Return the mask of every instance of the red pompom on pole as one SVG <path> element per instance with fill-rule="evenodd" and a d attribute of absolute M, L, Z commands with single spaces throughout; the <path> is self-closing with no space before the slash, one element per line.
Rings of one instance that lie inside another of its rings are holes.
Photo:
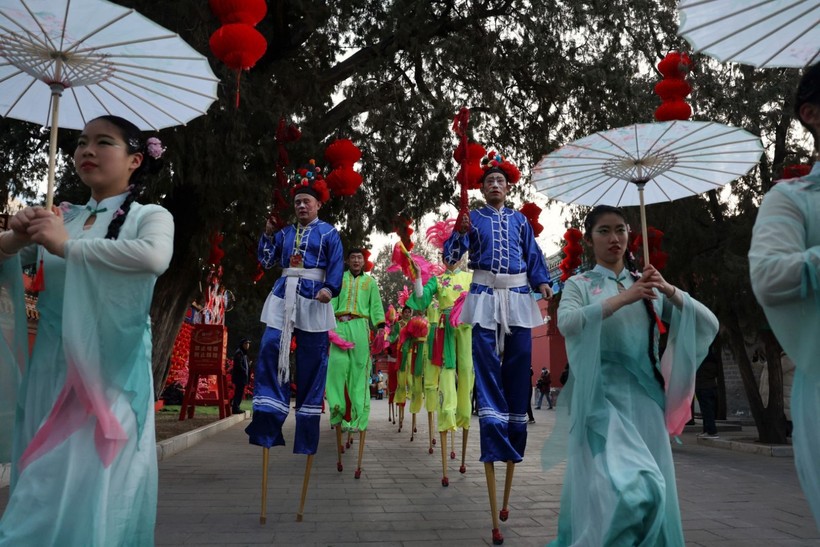
<path fill-rule="evenodd" d="M 661 98 L 662 102 L 655 112 L 656 121 L 688 120 L 692 113 L 691 107 L 683 100 L 691 91 L 691 87 L 685 79 L 691 68 L 691 62 L 687 54 L 672 51 L 658 64 L 658 69 L 665 78 L 654 87 L 655 93 Z"/>
<path fill-rule="evenodd" d="M 533 230 L 534 237 L 538 237 L 540 235 L 544 228 L 538 221 L 540 215 L 543 209 L 533 202 L 525 202 L 520 210 L 520 211 L 527 219 Z"/>
<path fill-rule="evenodd" d="M 468 145 L 468 137 L 467 133 L 470 113 L 468 108 L 462 107 L 454 119 L 452 129 L 460 140 L 460 146 L 464 152 L 461 162 L 461 170 L 465 172 L 464 182 L 461 182 L 460 202 L 459 211 L 456 221 L 456 230 L 461 232 L 469 228 L 469 215 L 468 184 L 464 184 L 470 180 L 466 174 L 469 170 L 471 151 Z"/>
<path fill-rule="evenodd" d="M 361 157 L 361 150 L 349 139 L 337 139 L 329 145 L 325 151 L 325 159 L 330 165 L 332 170 L 325 179 L 332 192 L 337 195 L 344 196 L 352 196 L 362 184 L 362 176 L 353 169 L 354 165 Z"/>

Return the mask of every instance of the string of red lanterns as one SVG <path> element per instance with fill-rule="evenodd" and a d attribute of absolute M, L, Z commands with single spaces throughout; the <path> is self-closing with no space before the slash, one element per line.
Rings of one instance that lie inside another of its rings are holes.
<path fill-rule="evenodd" d="M 209 42 L 210 49 L 217 58 L 237 73 L 235 104 L 238 108 L 240 99 L 240 83 L 241 71 L 251 69 L 265 53 L 267 46 L 267 41 L 261 33 L 254 28 L 264 17 L 267 11 L 267 4 L 265 0 L 209 0 L 210 9 L 220 20 L 222 26 L 211 35 Z"/>

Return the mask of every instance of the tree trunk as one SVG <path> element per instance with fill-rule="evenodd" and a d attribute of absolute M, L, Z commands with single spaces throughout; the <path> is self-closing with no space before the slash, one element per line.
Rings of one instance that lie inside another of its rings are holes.
<path fill-rule="evenodd" d="M 166 380 L 170 371 L 170 356 L 179 330 L 187 310 L 198 290 L 199 270 L 188 263 L 173 263 L 158 281 L 155 288 L 151 308 L 152 337 L 153 345 L 152 365 L 155 399 L 159 398 L 164 388 Z"/>
<path fill-rule="evenodd" d="M 783 411 L 782 377 L 779 354 L 770 346 L 774 339 L 770 332 L 761 336 L 765 344 L 770 378 L 768 408 L 764 406 L 746 349 L 746 343 L 736 313 L 732 311 L 727 314 L 729 321 L 724 325 L 729 334 L 730 344 L 739 370 L 755 424 L 761 443 L 778 444 L 786 444 L 786 430 L 785 415 Z M 773 377 L 778 379 L 773 383 Z"/>
<path fill-rule="evenodd" d="M 155 287 L 151 308 L 152 335 L 153 347 L 152 364 L 155 398 L 159 398 L 170 370 L 170 357 L 174 343 L 188 307 L 198 294 L 201 271 L 199 266 L 200 261 L 195 242 L 198 228 L 202 223 L 196 203 L 196 187 L 189 183 L 179 184 L 163 204 L 173 215 L 175 224 L 173 257 L 167 271 L 159 278 Z"/>

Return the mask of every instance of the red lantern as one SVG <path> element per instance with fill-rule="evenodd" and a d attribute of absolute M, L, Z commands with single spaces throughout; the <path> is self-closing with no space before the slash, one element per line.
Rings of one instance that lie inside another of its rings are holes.
<path fill-rule="evenodd" d="M 691 62 L 687 54 L 671 51 L 658 65 L 658 69 L 665 78 L 655 86 L 654 91 L 661 98 L 662 104 L 655 110 L 655 117 L 656 121 L 688 120 L 692 113 L 691 107 L 683 100 L 691 91 L 691 87 L 685 79 L 691 67 Z"/>
<path fill-rule="evenodd" d="M 220 20 L 223 25 L 233 23 L 242 23 L 254 26 L 260 22 L 266 14 L 267 10 L 267 5 L 265 0 L 209 0 L 209 5 L 211 10 Z"/>
<path fill-rule="evenodd" d="M 224 25 L 211 35 L 209 42 L 210 47 L 215 56 L 228 66 L 237 72 L 236 93 L 236 105 L 238 109 L 240 97 L 240 79 L 242 70 L 247 70 L 254 66 L 266 51 L 267 43 L 263 35 L 252 27 L 264 18 L 267 8 L 266 0 L 209 0 L 210 7 Z"/>
<path fill-rule="evenodd" d="M 215 56 L 232 69 L 239 71 L 251 69 L 266 51 L 267 43 L 264 37 L 251 25 L 234 23 L 222 26 L 211 35 L 209 42 L 210 47 Z"/>

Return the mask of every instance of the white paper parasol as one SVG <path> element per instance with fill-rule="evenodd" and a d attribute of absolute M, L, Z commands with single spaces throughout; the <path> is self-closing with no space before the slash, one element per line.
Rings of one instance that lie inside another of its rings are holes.
<path fill-rule="evenodd" d="M 748 173 L 759 161 L 763 148 L 759 138 L 743 130 L 714 122 L 683 121 L 637 124 L 593 134 L 568 144 L 540 160 L 533 169 L 532 180 L 537 189 L 551 198 L 562 202 L 593 206 L 599 204 L 618 206 L 640 205 L 643 241 L 648 241 L 646 230 L 645 204 L 674 200 L 719 188 Z M 648 264 L 648 246 L 644 244 L 644 263 Z"/>
<path fill-rule="evenodd" d="M 696 52 L 706 53 L 722 62 L 733 61 L 761 68 L 770 67 L 802 67 L 810 65 L 820 60 L 820 0 L 681 0 L 678 6 L 680 21 L 678 34 L 686 39 Z"/>
<path fill-rule="evenodd" d="M 216 98 L 218 81 L 205 58 L 178 36 L 132 10 L 104 0 L 0 0 L 0 115 L 51 127 L 49 155 L 49 182 L 46 205 L 50 208 L 53 195 L 57 128 L 81 129 L 90 120 L 100 115 L 111 114 L 127 118 L 143 130 L 156 129 L 183 124 L 205 113 Z"/>

